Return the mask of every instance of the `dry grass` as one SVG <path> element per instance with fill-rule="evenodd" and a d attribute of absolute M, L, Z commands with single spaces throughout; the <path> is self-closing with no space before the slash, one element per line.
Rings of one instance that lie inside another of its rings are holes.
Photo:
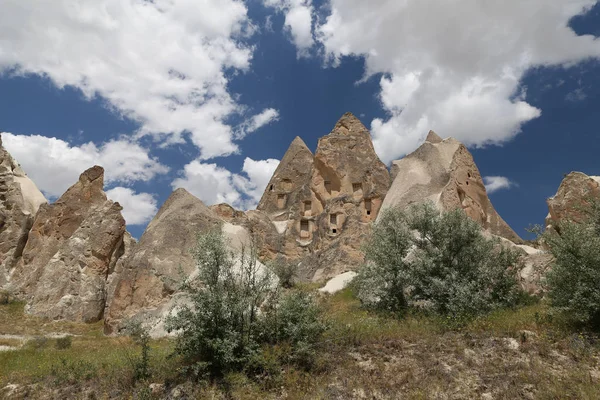
<path fill-rule="evenodd" d="M 38 349 L 27 345 L 20 351 L 0 353 L 0 387 L 14 382 L 30 389 L 30 398 L 88 398 L 91 390 L 97 398 L 159 398 L 179 392 L 192 398 L 232 399 L 478 399 L 482 398 L 505 399 L 600 399 L 600 349 L 595 335 L 577 331 L 564 322 L 550 315 L 544 303 L 534 304 L 517 309 L 500 311 L 457 328 L 441 318 L 421 315 L 408 315 L 401 319 L 379 315 L 362 310 L 350 290 L 323 299 L 322 303 L 331 328 L 321 344 L 321 355 L 311 372 L 283 365 L 280 372 L 271 376 L 249 377 L 243 374 L 231 374 L 217 384 L 200 384 L 187 381 L 177 374 L 178 360 L 167 357 L 172 347 L 168 340 L 152 341 L 152 376 L 149 381 L 133 385 L 130 358 L 137 354 L 138 348 L 127 338 L 109 338 L 99 335 L 99 326 L 79 326 L 73 324 L 37 326 L 35 320 L 24 316 L 8 306 L 0 306 L 0 318 L 8 318 L 16 324 L 13 330 L 29 334 L 60 331 L 79 332 L 70 349 L 58 350 L 51 341 Z M 151 382 L 164 384 L 165 391 L 152 395 L 148 387 Z"/>

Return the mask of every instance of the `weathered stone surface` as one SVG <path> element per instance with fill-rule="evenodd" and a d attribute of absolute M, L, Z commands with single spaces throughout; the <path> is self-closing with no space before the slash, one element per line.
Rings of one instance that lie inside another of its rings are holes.
<path fill-rule="evenodd" d="M 556 195 L 547 200 L 547 204 L 549 209 L 549 213 L 546 219 L 546 224 L 547 228 L 559 230 L 559 226 L 560 222 L 564 221 L 583 222 L 586 218 L 586 208 L 589 204 L 590 200 L 595 199 L 600 200 L 600 177 L 594 176 L 589 176 L 580 172 L 572 172 L 563 179 Z"/>
<path fill-rule="evenodd" d="M 431 200 L 441 210 L 463 209 L 467 215 L 480 224 L 486 230 L 496 235 L 510 240 L 516 243 L 523 242 L 520 238 L 496 212 L 488 197 L 481 175 L 471 155 L 465 146 L 457 140 L 450 138 L 440 141 L 438 136 L 431 131 L 426 142 L 415 151 L 404 158 L 393 162 L 396 176 L 382 206 L 382 209 L 396 206 L 404 208 L 412 204 Z"/>
<path fill-rule="evenodd" d="M 105 333 L 113 333 L 122 327 L 120 323 L 129 318 L 142 315 L 147 319 L 154 318 L 158 324 L 158 318 L 169 310 L 171 298 L 175 295 L 181 272 L 186 276 L 190 275 L 196 267 L 192 252 L 198 233 L 218 227 L 221 222 L 214 213 L 199 200 L 184 189 L 180 188 L 173 192 L 150 223 L 137 244 L 129 247 L 133 248 L 125 259 L 119 261 L 115 270 L 115 276 L 109 287 L 109 292 L 113 294 L 107 305 L 105 316 Z"/>
<path fill-rule="evenodd" d="M 70 188 L 53 205 L 42 205 L 37 214 L 22 256 L 15 268 L 13 283 L 19 295 L 26 299 L 28 313 L 51 319 L 65 319 L 88 322 L 96 321 L 102 318 L 105 304 L 105 284 L 111 268 L 115 264 L 125 231 L 125 222 L 121 214 L 122 207 L 117 203 L 108 200 L 103 190 L 104 169 L 96 166 L 87 170 L 80 176 L 79 181 Z"/>
<path fill-rule="evenodd" d="M 348 112 L 339 120 L 331 133 L 320 139 L 314 156 L 300 139 L 296 138 L 277 169 L 260 202 L 258 210 L 267 213 L 280 239 L 268 241 L 275 250 L 288 258 L 299 262 L 301 278 L 319 280 L 335 276 L 348 270 L 355 269 L 361 265 L 363 257 L 360 247 L 369 230 L 370 224 L 376 217 L 390 184 L 389 172 L 376 154 L 368 131 L 356 117 Z"/>
<path fill-rule="evenodd" d="M 182 278 L 187 278 L 196 273 L 197 267 L 192 251 L 196 244 L 197 236 L 212 229 L 221 229 L 232 252 L 237 253 L 251 245 L 251 235 L 246 226 L 248 219 L 243 213 L 223 204 L 208 208 L 202 201 L 183 189 L 177 189 L 171 195 L 148 226 L 138 243 L 126 240 L 123 254 L 116 264 L 114 273 L 109 282 L 107 291 L 109 295 L 105 315 L 105 334 L 119 333 L 127 319 L 134 318 L 142 320 L 150 330 L 152 336 L 159 337 L 167 334 L 164 328 L 164 318 L 177 304 L 187 301 L 186 296 L 176 289 Z M 258 268 L 265 268 L 261 263 Z"/>
<path fill-rule="evenodd" d="M 11 278 L 12 270 L 21 256 L 24 247 L 27 240 L 29 230 L 40 205 L 47 203 L 46 199 L 24 172 L 19 165 L 4 148 L 0 137 L 0 288 L 7 286 Z"/>

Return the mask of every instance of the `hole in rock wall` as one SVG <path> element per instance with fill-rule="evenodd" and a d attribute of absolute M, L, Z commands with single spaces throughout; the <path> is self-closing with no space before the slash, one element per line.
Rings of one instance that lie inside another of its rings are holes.
<path fill-rule="evenodd" d="M 277 197 L 277 207 L 280 208 L 284 208 L 285 206 L 286 198 L 285 194 L 278 194 Z"/>
<path fill-rule="evenodd" d="M 300 225 L 300 237 L 303 238 L 308 238 L 310 237 L 309 230 L 309 221 L 307 220 L 301 220 Z"/>
<path fill-rule="evenodd" d="M 272 191 L 274 190 L 274 186 L 275 185 L 271 184 L 269 190 Z"/>
<path fill-rule="evenodd" d="M 335 225 L 337 225 L 337 214 L 331 214 L 330 217 L 330 224 Z"/>
<path fill-rule="evenodd" d="M 332 229 L 332 233 L 335 234 L 337 233 L 337 229 L 333 228 L 335 229 Z"/>
<path fill-rule="evenodd" d="M 352 184 L 353 192 L 358 192 L 362 190 L 362 183 L 354 183 Z"/>
<path fill-rule="evenodd" d="M 312 208 L 312 202 L 310 201 L 305 201 L 304 204 L 304 211 L 306 212 L 310 212 Z"/>
<path fill-rule="evenodd" d="M 325 182 L 324 180 L 324 186 L 326 191 L 331 195 L 332 187 L 331 181 L 326 180 Z"/>
<path fill-rule="evenodd" d="M 369 217 L 370 216 L 372 211 L 372 201 L 370 199 L 366 199 L 364 205 L 365 203 L 365 207 L 366 213 Z"/>

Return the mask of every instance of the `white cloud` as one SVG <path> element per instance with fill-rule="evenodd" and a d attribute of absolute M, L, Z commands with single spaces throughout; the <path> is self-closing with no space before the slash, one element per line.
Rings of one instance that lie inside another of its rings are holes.
<path fill-rule="evenodd" d="M 153 195 L 148 193 L 135 193 L 132 189 L 123 187 L 116 187 L 106 192 L 108 198 L 114 201 L 119 202 L 123 209 L 122 213 L 125 220 L 128 225 L 143 225 L 150 221 L 157 213 L 157 202 Z"/>
<path fill-rule="evenodd" d="M 240 139 L 264 126 L 276 121 L 279 119 L 279 114 L 278 110 L 271 108 L 267 108 L 263 112 L 252 117 L 241 124 L 238 131 L 236 135 L 237 138 Z"/>
<path fill-rule="evenodd" d="M 570 66 L 588 58 L 600 56 L 600 41 L 591 36 L 577 36 L 567 25 L 572 17 L 588 9 L 598 0 L 509 0 L 500 2 L 475 0 L 442 1 L 438 0 L 410 0 L 398 1 L 330 0 L 331 14 L 316 29 L 316 35 L 328 58 L 335 65 L 345 56 L 363 55 L 366 60 L 365 77 L 382 72 L 380 100 L 391 116 L 388 120 L 375 119 L 371 125 L 375 148 L 386 163 L 414 150 L 431 128 L 445 137 L 452 136 L 469 145 L 501 144 L 518 134 L 523 123 L 540 116 L 541 111 L 525 102 L 524 92 L 519 86 L 524 73 L 532 67 L 555 65 Z"/>
<path fill-rule="evenodd" d="M 89 0 L 75 1 L 3 0 L 0 15 L 0 70 L 13 74 L 36 74 L 48 78 L 60 88 L 69 85 L 80 89 L 87 97 L 102 96 L 114 110 L 141 123 L 140 134 L 151 134 L 170 143 L 181 141 L 183 132 L 189 132 L 192 141 L 201 151 L 201 160 L 236 152 L 239 148 L 232 142 L 233 130 L 225 121 L 229 116 L 242 110 L 228 91 L 225 71 L 229 69 L 244 71 L 250 66 L 253 48 L 243 40 L 255 30 L 249 21 L 245 4 L 240 0 Z"/>
<path fill-rule="evenodd" d="M 117 183 L 126 184 L 138 181 L 149 181 L 159 174 L 167 173 L 168 168 L 149 156 L 148 151 L 139 145 L 124 139 L 110 141 L 98 146 L 91 142 L 78 146 L 72 146 L 64 140 L 36 135 L 16 135 L 9 133 L 1 133 L 2 141 L 4 146 L 14 158 L 18 161 L 29 176 L 43 193 L 51 198 L 59 197 L 72 185 L 78 180 L 79 175 L 87 169 L 95 165 L 99 165 L 105 167 L 105 182 L 110 183 Z"/>
<path fill-rule="evenodd" d="M 298 50 L 298 56 L 304 56 L 308 55 L 308 51 L 314 44 L 314 40 L 312 30 L 313 9 L 312 0 L 262 0 L 265 5 L 276 9 L 280 12 L 284 12 L 285 18 L 284 27 L 290 33 L 292 40 Z"/>
<path fill-rule="evenodd" d="M 218 204 L 224 202 L 241 209 L 250 209 L 255 207 L 275 170 L 279 164 L 278 160 L 272 159 L 256 161 L 246 157 L 242 170 L 243 174 L 235 174 L 224 168 L 213 163 L 209 164 L 195 160 L 185 166 L 180 178 L 176 179 L 172 184 L 173 189 L 182 187 L 199 198 L 208 205 Z"/>
<path fill-rule="evenodd" d="M 486 189 L 489 195 L 500 190 L 511 189 L 509 188 L 513 187 L 517 185 L 506 177 L 498 176 L 487 176 L 483 178 Z"/>

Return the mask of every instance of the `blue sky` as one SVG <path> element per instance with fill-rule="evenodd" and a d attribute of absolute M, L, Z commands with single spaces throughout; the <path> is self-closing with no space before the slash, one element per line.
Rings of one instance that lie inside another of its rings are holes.
<path fill-rule="evenodd" d="M 292 139 L 300 135 L 313 151 L 319 138 L 329 132 L 343 112 L 352 111 L 371 129 L 378 155 L 387 163 L 415 149 L 431 128 L 443 137 L 454 136 L 468 144 L 483 176 L 494 177 L 498 189 L 489 195 L 499 213 L 523 237 L 529 224 L 542 223 L 547 211 L 545 199 L 555 193 L 564 174 L 576 170 L 599 176 L 600 131 L 600 40 L 600 5 L 594 0 L 518 0 L 501 2 L 421 0 L 364 2 L 360 0 L 207 0 L 202 3 L 192 0 L 124 0 L 81 1 L 76 7 L 68 0 L 41 4 L 33 0 L 3 0 L 0 22 L 0 127 L 5 145 L 51 201 L 61 194 L 85 168 L 98 163 L 106 168 L 108 196 L 122 202 L 129 229 L 136 238 L 174 188 L 182 185 L 209 204 L 224 201 L 241 208 L 252 208 Z"/>

